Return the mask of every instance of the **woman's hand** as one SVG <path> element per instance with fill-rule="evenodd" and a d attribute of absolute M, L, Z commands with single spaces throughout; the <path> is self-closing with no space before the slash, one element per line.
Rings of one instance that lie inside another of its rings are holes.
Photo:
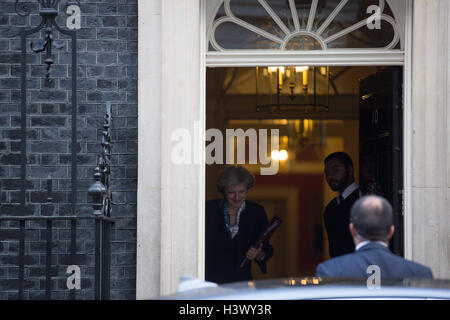
<path fill-rule="evenodd" d="M 251 261 L 256 260 L 254 259 L 260 260 L 260 261 L 264 259 L 265 255 L 265 254 L 262 250 L 262 245 L 263 247 L 262 243 L 258 248 L 256 248 L 252 246 L 249 249 L 246 254 L 247 259 L 248 259 Z"/>

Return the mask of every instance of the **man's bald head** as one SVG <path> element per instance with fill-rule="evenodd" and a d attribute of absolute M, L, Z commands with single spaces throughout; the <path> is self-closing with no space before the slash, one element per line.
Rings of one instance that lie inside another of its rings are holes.
<path fill-rule="evenodd" d="M 388 240 L 392 224 L 392 207 L 387 200 L 381 197 L 373 195 L 369 195 L 361 198 L 355 202 L 351 210 L 351 220 L 359 236 L 367 240 L 374 241 L 384 241 Z"/>

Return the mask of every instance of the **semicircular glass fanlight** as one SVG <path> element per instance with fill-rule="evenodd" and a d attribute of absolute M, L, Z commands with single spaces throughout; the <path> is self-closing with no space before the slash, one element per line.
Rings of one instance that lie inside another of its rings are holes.
<path fill-rule="evenodd" d="M 390 49 L 398 49 L 400 45 L 399 27 L 394 15 L 385 0 L 223 0 L 210 27 L 209 40 L 211 51 L 262 49 L 285 50 L 324 50 L 338 48 L 346 48 L 371 49 L 375 48 Z"/>

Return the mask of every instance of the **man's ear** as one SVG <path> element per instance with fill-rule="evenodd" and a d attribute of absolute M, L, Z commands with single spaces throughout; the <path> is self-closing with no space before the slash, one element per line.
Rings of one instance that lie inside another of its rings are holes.
<path fill-rule="evenodd" d="M 356 236 L 356 231 L 353 223 L 352 221 L 349 225 L 349 229 L 350 233 L 354 239 Z"/>
<path fill-rule="evenodd" d="M 388 239 L 389 241 L 392 237 L 395 231 L 395 229 L 394 225 L 391 225 L 388 235 Z"/>

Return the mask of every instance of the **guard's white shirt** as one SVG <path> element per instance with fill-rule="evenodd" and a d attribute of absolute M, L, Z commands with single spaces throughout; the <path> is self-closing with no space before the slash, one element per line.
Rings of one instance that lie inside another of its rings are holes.
<path fill-rule="evenodd" d="M 357 189 L 359 188 L 356 182 L 354 182 L 348 186 L 341 194 L 344 200 L 350 195 Z M 338 194 L 337 201 L 339 205 L 340 203 L 339 196 Z M 361 197 L 361 191 L 359 191 L 360 195 Z"/>

